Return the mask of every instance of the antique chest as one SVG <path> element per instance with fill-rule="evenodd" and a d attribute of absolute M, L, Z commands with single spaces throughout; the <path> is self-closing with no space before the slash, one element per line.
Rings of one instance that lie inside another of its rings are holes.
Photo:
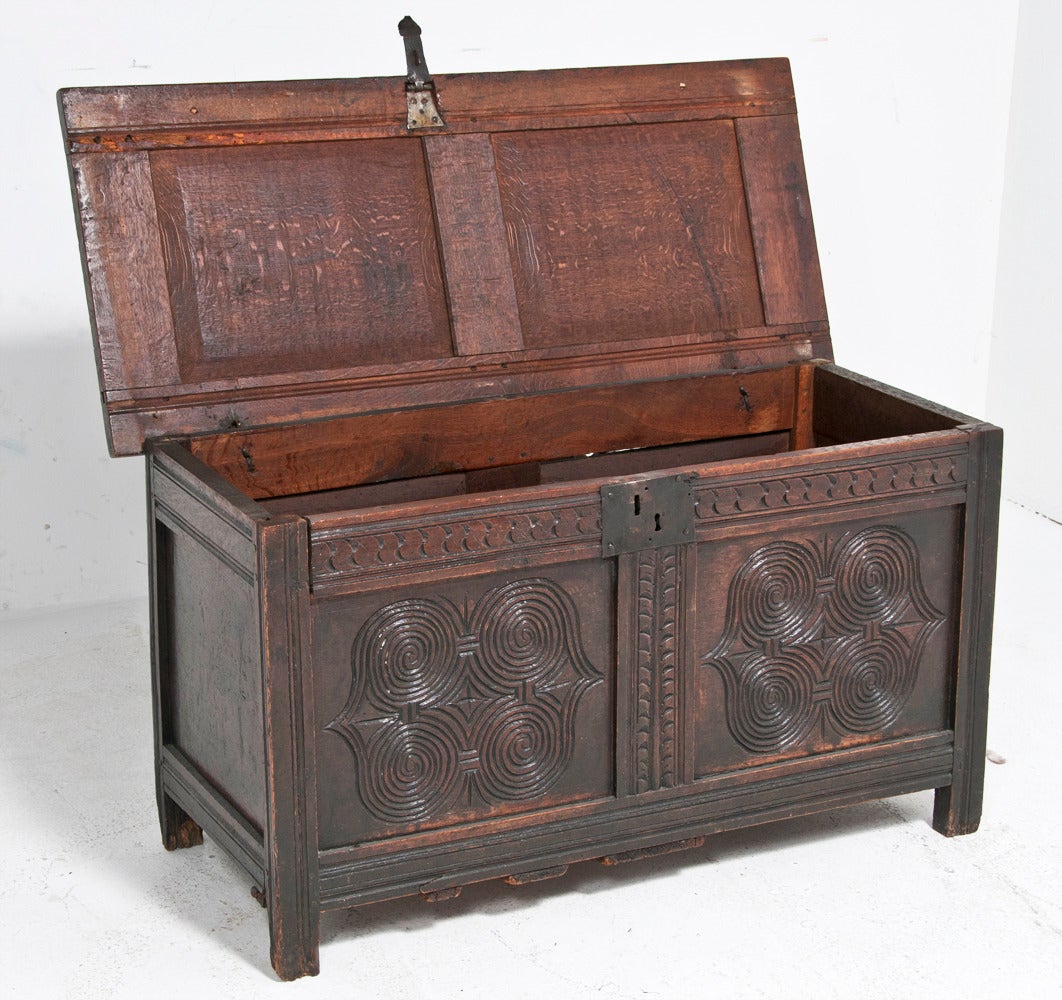
<path fill-rule="evenodd" d="M 550 878 L 578 860 L 633 858 L 720 831 L 913 790 L 936 789 L 933 825 L 946 836 L 975 830 L 981 808 L 1001 444 L 1000 430 L 834 366 L 788 65 L 786 59 L 428 78 L 415 26 L 405 21 L 408 78 L 80 89 L 60 93 L 111 453 L 146 454 L 158 808 L 166 848 L 191 847 L 207 832 L 244 867 L 268 913 L 274 969 L 285 980 L 317 972 L 319 912 L 411 894 L 440 899 L 477 880 Z"/>

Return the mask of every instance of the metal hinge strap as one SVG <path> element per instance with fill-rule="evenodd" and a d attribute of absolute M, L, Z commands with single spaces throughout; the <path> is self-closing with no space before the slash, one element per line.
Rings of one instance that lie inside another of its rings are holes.
<path fill-rule="evenodd" d="M 426 63 L 421 38 L 421 28 L 408 15 L 399 22 L 398 29 L 404 41 L 407 66 L 406 91 L 407 107 L 407 130 L 443 127 L 445 123 L 439 105 L 437 93 Z"/>

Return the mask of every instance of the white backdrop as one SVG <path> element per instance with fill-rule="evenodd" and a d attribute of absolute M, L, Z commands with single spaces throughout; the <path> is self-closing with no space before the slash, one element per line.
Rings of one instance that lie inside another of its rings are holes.
<path fill-rule="evenodd" d="M 7 95 L 1 188 L 4 200 L 0 303 L 0 615 L 23 614 L 42 607 L 135 597 L 145 591 L 142 461 L 109 459 L 106 452 L 76 239 L 53 92 L 60 86 L 402 74 L 405 62 L 395 23 L 408 11 L 422 24 L 429 66 L 437 73 L 789 55 L 792 59 L 809 181 L 838 362 L 974 414 L 984 416 L 1018 0 L 892 0 L 884 2 L 757 0 L 732 3 L 572 4 L 552 0 L 520 5 L 454 2 L 416 6 L 322 2 L 193 0 L 163 6 L 123 0 L 95 3 L 38 2 L 9 4 L 0 54 L 0 91 Z"/>

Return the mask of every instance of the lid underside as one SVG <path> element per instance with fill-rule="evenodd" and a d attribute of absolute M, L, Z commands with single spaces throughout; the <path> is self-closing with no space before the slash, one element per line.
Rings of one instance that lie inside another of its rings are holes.
<path fill-rule="evenodd" d="M 446 126 L 409 132 L 402 79 L 70 90 L 60 95 L 75 190 L 104 401 L 113 454 L 139 453 L 148 438 L 199 434 L 393 408 L 773 365 L 832 355 L 787 60 L 438 77 Z"/>

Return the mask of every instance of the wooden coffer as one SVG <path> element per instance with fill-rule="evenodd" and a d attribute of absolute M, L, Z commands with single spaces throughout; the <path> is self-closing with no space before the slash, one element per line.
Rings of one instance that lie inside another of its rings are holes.
<path fill-rule="evenodd" d="M 334 81 L 77 89 L 60 93 L 111 453 L 146 454 L 158 807 L 166 847 L 191 847 L 206 831 L 245 868 L 268 912 L 274 969 L 284 979 L 318 972 L 319 912 L 407 895 L 442 898 L 477 880 L 547 878 L 584 859 L 634 857 L 720 831 L 919 789 L 936 789 L 933 825 L 947 836 L 975 830 L 981 811 L 1001 446 L 1000 430 L 834 366 L 787 60 L 685 65 Z"/>

